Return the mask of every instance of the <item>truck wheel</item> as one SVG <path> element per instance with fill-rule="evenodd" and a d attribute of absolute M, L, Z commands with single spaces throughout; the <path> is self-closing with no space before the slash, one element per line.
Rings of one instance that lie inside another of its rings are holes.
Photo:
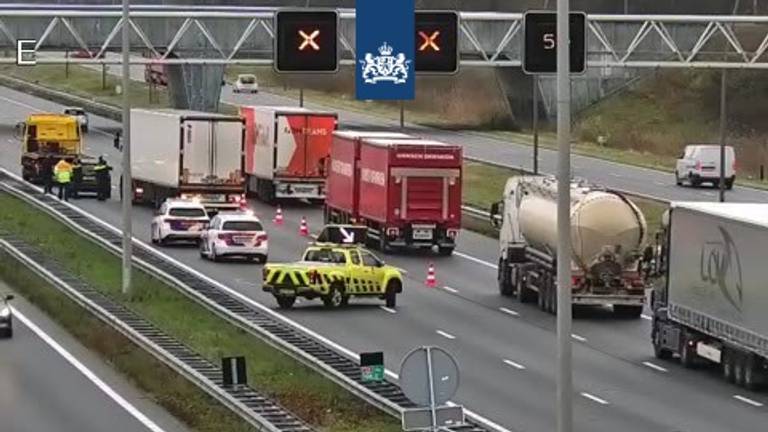
<path fill-rule="evenodd" d="M 322 297 L 322 300 L 326 308 L 337 308 L 343 306 L 344 290 L 344 286 L 340 284 L 336 283 L 330 286 L 330 290 L 328 294 Z"/>
<path fill-rule="evenodd" d="M 454 251 L 454 247 L 438 247 L 438 254 L 441 256 L 448 256 L 452 255 L 453 251 Z"/>
<path fill-rule="evenodd" d="M 727 348 L 723 350 L 723 354 L 722 369 L 723 377 L 727 382 L 732 383 L 735 381 L 735 369 L 733 351 Z"/>
<path fill-rule="evenodd" d="M 742 388 L 745 384 L 745 378 L 746 360 L 745 356 L 740 353 L 734 353 L 734 357 L 733 361 L 734 367 L 734 383 Z"/>
<path fill-rule="evenodd" d="M 506 260 L 500 258 L 498 263 L 497 278 L 499 291 L 502 296 L 508 296 L 514 294 L 511 282 L 508 277 L 509 271 L 507 267 Z"/>
<path fill-rule="evenodd" d="M 680 343 L 681 343 L 680 352 L 680 362 L 683 367 L 688 368 L 692 368 L 695 366 L 695 362 L 696 354 L 693 347 L 689 343 L 689 338 L 686 332 L 683 332 Z"/>
<path fill-rule="evenodd" d="M 396 306 L 397 292 L 399 287 L 396 282 L 389 282 L 386 289 L 385 297 L 386 307 L 391 308 L 395 308 Z"/>
<path fill-rule="evenodd" d="M 673 355 L 672 351 L 662 347 L 660 341 L 654 340 L 653 346 L 654 350 L 654 354 L 656 358 L 662 360 L 666 360 L 671 359 Z"/>
<path fill-rule="evenodd" d="M 744 377 L 743 384 L 746 389 L 752 391 L 759 390 L 764 384 L 765 375 L 760 368 L 760 361 L 752 354 L 745 355 L 744 368 Z"/>
<path fill-rule="evenodd" d="M 531 290 L 527 287 L 527 283 L 525 279 L 521 277 L 518 277 L 517 291 L 518 299 L 519 303 L 530 303 L 534 301 L 536 293 Z"/>
<path fill-rule="evenodd" d="M 643 306 L 631 305 L 614 305 L 613 308 L 614 314 L 619 317 L 626 318 L 631 318 L 635 319 L 639 318 L 643 310 Z"/>
<path fill-rule="evenodd" d="M 284 309 L 288 309 L 292 308 L 296 300 L 296 296 L 275 296 L 275 298 L 278 304 L 279 308 Z"/>

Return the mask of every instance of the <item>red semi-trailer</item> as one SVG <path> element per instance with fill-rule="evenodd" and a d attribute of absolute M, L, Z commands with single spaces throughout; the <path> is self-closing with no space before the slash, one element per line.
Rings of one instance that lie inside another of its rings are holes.
<path fill-rule="evenodd" d="M 246 173 L 248 177 L 248 191 L 255 193 L 262 201 L 272 202 L 276 199 L 304 199 L 321 202 L 325 197 L 325 188 L 327 164 L 333 134 L 337 126 L 337 114 L 332 112 L 314 111 L 298 107 L 242 106 L 239 111 L 246 125 L 245 141 L 246 145 Z"/>
<path fill-rule="evenodd" d="M 455 247 L 461 223 L 462 173 L 462 147 L 433 141 L 401 138 L 371 138 L 345 139 L 337 135 L 332 145 L 326 204 L 326 221 L 330 223 L 355 223 L 367 226 L 369 241 L 384 251 L 407 247 L 431 248 L 436 246 L 441 254 L 450 255 Z"/>

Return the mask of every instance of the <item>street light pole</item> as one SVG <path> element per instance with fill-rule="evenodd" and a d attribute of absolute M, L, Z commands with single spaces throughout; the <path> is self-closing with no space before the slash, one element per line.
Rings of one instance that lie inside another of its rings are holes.
<path fill-rule="evenodd" d="M 571 269 L 570 180 L 570 138 L 571 130 L 570 107 L 571 99 L 570 76 L 569 24 L 569 0 L 557 0 L 557 139 L 558 145 L 557 210 L 558 243 L 556 267 L 557 273 L 557 333 L 558 343 L 557 408 L 557 432 L 573 432 L 572 386 L 572 363 L 571 328 L 572 324 L 571 287 Z"/>
<path fill-rule="evenodd" d="M 725 202 L 725 177 L 726 157 L 725 146 L 727 121 L 726 114 L 726 91 L 727 69 L 722 69 L 721 74 L 721 84 L 720 107 L 720 134 L 719 138 L 720 150 L 720 166 L 719 189 L 719 202 Z"/>
<path fill-rule="evenodd" d="M 125 295 L 131 291 L 132 241 L 132 187 L 131 164 L 130 121 L 130 103 L 129 96 L 130 74 L 130 25 L 129 10 L 130 0 L 122 0 L 122 93 L 122 135 L 123 139 L 122 154 L 122 201 L 123 235 L 122 246 L 123 250 L 122 263 L 122 291 Z"/>
<path fill-rule="evenodd" d="M 538 75 L 533 75 L 533 111 L 532 115 L 533 141 L 533 173 L 538 176 L 539 148 L 539 106 L 538 102 L 539 96 L 538 79 Z"/>

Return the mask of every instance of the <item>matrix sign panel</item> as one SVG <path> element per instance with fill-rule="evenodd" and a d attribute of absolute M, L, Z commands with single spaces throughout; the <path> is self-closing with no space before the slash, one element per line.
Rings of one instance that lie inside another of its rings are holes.
<path fill-rule="evenodd" d="M 415 23 L 416 39 L 415 64 L 416 72 L 453 74 L 457 72 L 459 67 L 458 34 L 459 17 L 457 12 L 449 11 L 417 11 Z"/>
<path fill-rule="evenodd" d="M 334 72 L 338 70 L 338 16 L 336 11 L 300 10 L 283 10 L 276 13 L 275 57 L 274 64 L 277 72 Z"/>
<path fill-rule="evenodd" d="M 525 37 L 523 69 L 527 74 L 535 74 L 556 73 L 557 68 L 556 43 L 557 39 L 556 30 L 556 14 L 552 12 L 527 12 L 524 17 L 524 33 Z M 580 12 L 570 13 L 570 73 L 584 73 L 586 69 L 586 14 Z"/>

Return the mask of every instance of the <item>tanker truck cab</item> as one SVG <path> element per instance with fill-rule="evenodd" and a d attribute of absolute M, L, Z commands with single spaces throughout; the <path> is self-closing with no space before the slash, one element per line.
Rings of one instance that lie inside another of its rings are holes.
<path fill-rule="evenodd" d="M 610 306 L 618 316 L 639 317 L 644 307 L 646 280 L 641 267 L 647 228 L 644 216 L 636 206 L 622 195 L 574 181 L 571 187 L 571 282 L 573 305 Z M 521 302 L 537 302 L 542 310 L 556 314 L 556 262 L 558 238 L 557 229 L 556 181 L 553 177 L 521 176 L 510 178 L 505 187 L 504 200 L 493 205 L 491 211 L 491 223 L 500 229 L 499 240 L 498 285 L 501 295 L 513 295 Z"/>

